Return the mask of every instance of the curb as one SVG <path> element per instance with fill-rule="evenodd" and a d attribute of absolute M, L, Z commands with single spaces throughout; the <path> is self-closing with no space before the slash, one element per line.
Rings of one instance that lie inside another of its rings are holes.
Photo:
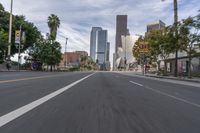
<path fill-rule="evenodd" d="M 17 70 L 8 70 L 10 71 L 6 70 L 0 70 L 0 72 L 30 72 L 27 70 L 19 70 L 21 71 Z"/>
<path fill-rule="evenodd" d="M 135 75 L 147 77 L 152 77 L 157 78 L 168 79 L 181 81 L 185 81 L 189 82 L 200 83 L 200 80 L 184 79 L 174 78 L 169 77 L 159 76 L 147 75 L 135 74 Z"/>

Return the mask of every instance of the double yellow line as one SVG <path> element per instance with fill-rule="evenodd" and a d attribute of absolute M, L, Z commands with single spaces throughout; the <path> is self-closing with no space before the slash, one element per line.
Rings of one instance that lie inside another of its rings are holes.
<path fill-rule="evenodd" d="M 0 84 L 3 83 L 8 83 L 21 81 L 32 80 L 36 79 L 40 79 L 45 78 L 59 76 L 57 75 L 52 75 L 54 76 L 50 75 L 52 76 L 49 75 L 47 76 L 33 77 L 22 78 L 18 79 L 8 80 L 0 80 Z"/>

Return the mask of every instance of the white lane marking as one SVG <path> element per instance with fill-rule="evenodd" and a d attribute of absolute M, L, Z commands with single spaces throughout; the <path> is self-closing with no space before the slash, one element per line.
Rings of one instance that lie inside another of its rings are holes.
<path fill-rule="evenodd" d="M 83 78 L 72 83 L 67 86 L 56 91 L 41 98 L 28 104 L 13 111 L 7 114 L 0 117 L 0 127 L 1 127 L 12 121 L 17 118 L 30 111 L 35 108 L 51 99 L 64 92 L 70 88 L 74 86 L 84 80 L 90 77 L 96 73 L 93 73 Z"/>
<path fill-rule="evenodd" d="M 195 87 L 196 87 L 200 88 L 200 83 L 197 83 L 188 81 L 176 80 L 170 79 L 160 78 L 152 77 L 148 77 L 141 75 L 137 75 L 133 73 L 132 74 L 128 73 L 124 73 L 116 72 L 114 73 L 120 73 L 118 74 L 129 76 L 134 77 L 138 78 L 136 77 L 147 79 L 159 81 L 164 82 L 171 83 L 175 84 L 184 85 Z"/>
<path fill-rule="evenodd" d="M 131 81 L 128 82 L 135 84 L 139 86 L 143 86 L 144 85 Z"/>
<path fill-rule="evenodd" d="M 162 92 L 158 90 L 156 90 L 147 86 L 143 87 L 154 92 L 158 93 L 162 95 L 167 96 L 176 100 L 189 104 L 194 106 L 200 108 L 200 105 L 195 103 L 193 103 L 184 99 L 176 97 L 176 96 L 171 95 L 164 92 Z"/>

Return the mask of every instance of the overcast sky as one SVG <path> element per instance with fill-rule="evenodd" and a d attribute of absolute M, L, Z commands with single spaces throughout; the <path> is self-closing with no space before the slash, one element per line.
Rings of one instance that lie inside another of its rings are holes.
<path fill-rule="evenodd" d="M 111 43 L 111 58 L 114 51 L 115 39 L 116 15 L 121 14 L 128 14 L 128 27 L 131 34 L 144 34 L 147 24 L 159 19 L 163 21 L 168 25 L 173 23 L 173 0 L 166 0 L 162 3 L 161 0 L 31 0 L 14 0 L 13 14 L 25 15 L 27 20 L 34 23 L 43 34 L 46 34 L 49 30 L 47 24 L 47 18 L 51 13 L 56 14 L 60 18 L 61 22 L 60 29 L 59 27 L 57 40 L 61 43 L 63 48 L 62 51 L 64 53 L 65 37 L 69 37 L 68 46 L 68 51 L 82 50 L 89 52 L 90 32 L 92 27 L 99 26 L 103 28 L 108 30 L 108 38 Z M 180 20 L 189 16 L 195 16 L 200 8 L 200 4 L 199 0 L 178 0 L 179 6 L 179 20 Z M 0 0 L 0 1 L 8 12 L 10 9 L 10 0 Z"/>

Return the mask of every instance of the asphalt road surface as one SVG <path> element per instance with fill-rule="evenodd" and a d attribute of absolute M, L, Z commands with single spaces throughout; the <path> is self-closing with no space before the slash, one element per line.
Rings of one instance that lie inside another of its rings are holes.
<path fill-rule="evenodd" d="M 23 72 L 13 72 L 9 73 L 0 73 L 0 133 L 200 133 L 200 84 L 194 83 L 197 87 L 189 85 L 192 83 L 184 82 L 180 83 L 165 81 L 161 81 L 149 78 L 145 78 L 136 76 L 129 76 L 122 73 L 102 72 L 84 72 L 62 73 Z"/>

